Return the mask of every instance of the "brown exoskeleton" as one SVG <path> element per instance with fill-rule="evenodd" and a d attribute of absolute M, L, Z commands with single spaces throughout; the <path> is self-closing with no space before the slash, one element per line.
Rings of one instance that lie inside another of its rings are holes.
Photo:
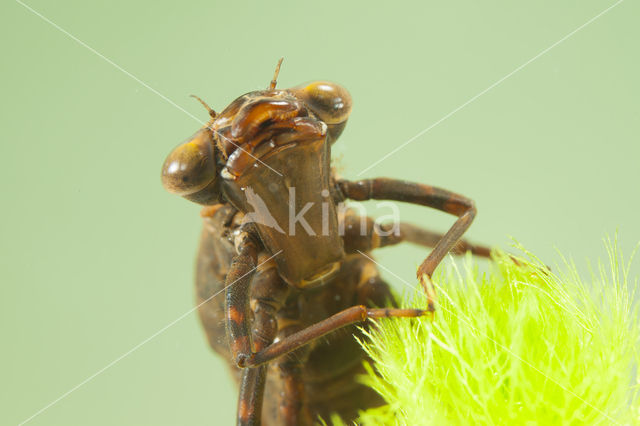
<path fill-rule="evenodd" d="M 203 208 L 204 226 L 198 255 L 196 284 L 199 314 L 212 348 L 228 360 L 240 386 L 237 419 L 239 425 L 277 424 L 306 425 L 337 412 L 346 422 L 355 418 L 358 410 L 382 404 L 381 398 L 354 378 L 362 372 L 365 355 L 352 335 L 360 333 L 355 325 L 383 317 L 418 317 L 433 312 L 435 296 L 430 277 L 447 252 L 461 253 L 468 250 L 488 258 L 489 249 L 459 240 L 477 214 L 472 200 L 432 186 L 385 178 L 351 181 L 336 178 L 330 166 L 330 149 L 345 127 L 352 106 L 350 94 L 338 84 L 319 81 L 289 89 L 275 89 L 280 62 L 269 88 L 240 96 L 218 115 L 208 107 L 212 120 L 167 157 L 161 175 L 166 190 L 208 207 Z M 362 254 L 403 240 L 434 248 L 418 269 L 418 277 L 430 301 L 424 309 L 378 308 L 394 303 L 388 284 L 381 279 L 372 260 Z M 370 218 L 359 218 L 353 211 L 339 211 L 338 205 L 346 200 L 392 200 L 432 207 L 458 217 L 447 233 L 441 235 L 401 222 L 398 233 L 387 233 Z M 212 297 L 225 290 L 225 299 Z"/>

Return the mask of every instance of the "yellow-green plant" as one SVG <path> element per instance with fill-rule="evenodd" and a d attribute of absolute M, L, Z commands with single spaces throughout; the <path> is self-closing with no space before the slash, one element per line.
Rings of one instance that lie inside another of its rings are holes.
<path fill-rule="evenodd" d="M 563 259 L 564 266 L 551 272 L 539 259 L 526 252 L 527 259 L 518 258 L 516 262 L 504 252 L 496 251 L 488 272 L 482 274 L 472 258 L 467 258 L 461 271 L 454 263 L 434 280 L 438 288 L 439 302 L 434 319 L 384 320 L 369 328 L 366 341 L 360 342 L 374 361 L 363 381 L 382 395 L 387 402 L 386 406 L 361 413 L 359 425 L 532 425 L 639 424 L 640 414 L 637 371 L 640 331 L 638 309 L 635 297 L 638 282 L 630 278 L 630 260 L 626 265 L 616 243 L 607 242 L 608 265 L 599 264 L 589 283 L 580 278 L 573 263 Z M 404 300 L 404 306 L 425 306 L 423 293 L 417 292 Z"/>

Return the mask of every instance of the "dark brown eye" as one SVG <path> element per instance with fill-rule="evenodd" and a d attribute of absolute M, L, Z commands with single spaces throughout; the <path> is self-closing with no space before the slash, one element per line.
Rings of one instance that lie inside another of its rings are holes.
<path fill-rule="evenodd" d="M 351 96 L 345 88 L 335 83 L 323 81 L 318 81 L 291 89 L 295 96 L 304 101 L 307 106 L 317 115 L 319 119 L 329 125 L 344 123 L 350 115 L 352 104 Z"/>
<path fill-rule="evenodd" d="M 175 148 L 167 157 L 162 168 L 162 184 L 168 192 L 173 193 L 202 204 L 209 204 L 216 201 L 219 196 L 215 190 L 215 182 L 217 174 L 214 153 L 214 148 L 211 130 L 207 128 L 203 128 L 194 135 L 191 139 Z"/>

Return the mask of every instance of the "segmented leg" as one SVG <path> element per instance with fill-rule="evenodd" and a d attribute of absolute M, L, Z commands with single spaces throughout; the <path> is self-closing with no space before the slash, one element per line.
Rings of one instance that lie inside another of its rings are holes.
<path fill-rule="evenodd" d="M 266 364 L 257 368 L 247 369 L 243 369 L 240 387 L 237 416 L 237 426 L 258 426 L 261 424 L 262 410 L 262 405 L 266 380 L 267 366 Z"/>
<path fill-rule="evenodd" d="M 289 353 L 325 335 L 348 325 L 358 323 L 363 323 L 370 319 L 374 319 L 394 317 L 416 317 L 426 315 L 431 311 L 420 309 L 368 308 L 363 305 L 358 305 L 346 309 L 326 319 L 299 331 L 270 345 L 263 350 L 238 359 L 238 367 L 242 368 L 259 366 L 281 356 Z"/>
<path fill-rule="evenodd" d="M 391 200 L 405 202 L 434 208 L 459 217 L 456 221 L 435 245 L 432 251 L 418 268 L 417 276 L 427 296 L 429 309 L 433 311 L 435 300 L 435 291 L 431 281 L 431 277 L 435 269 L 449 251 L 453 248 L 470 225 L 476 214 L 476 209 L 472 200 L 452 192 L 432 186 L 385 178 L 378 178 L 353 182 L 342 180 L 337 182 L 338 187 L 344 196 L 353 200 L 362 201 L 374 199 L 379 200 Z"/>
<path fill-rule="evenodd" d="M 399 223 L 397 229 L 393 229 L 393 224 L 377 223 L 371 218 L 358 216 L 352 211 L 348 211 L 344 218 L 344 241 L 346 253 L 354 253 L 360 251 L 367 252 L 379 248 L 406 242 L 428 247 L 434 247 L 443 238 L 443 234 L 431 231 L 412 224 L 403 222 Z M 461 255 L 469 251 L 476 256 L 489 258 L 491 249 L 485 246 L 474 244 L 460 238 L 449 253 L 456 255 Z"/>
<path fill-rule="evenodd" d="M 409 223 L 400 223 L 400 232 L 403 240 L 418 245 L 429 247 L 434 247 L 443 239 L 444 234 L 431 231 Z M 491 249 L 486 246 L 471 243 L 464 239 L 459 239 L 453 246 L 450 251 L 451 254 L 457 255 L 461 255 L 467 252 L 471 252 L 475 256 L 487 258 L 490 258 L 491 253 Z"/>
<path fill-rule="evenodd" d="M 226 321 L 233 356 L 237 359 L 240 355 L 252 352 L 249 331 L 250 306 L 249 301 L 251 281 L 256 272 L 257 252 L 256 244 L 247 232 L 242 232 L 236 240 L 236 250 L 238 254 L 234 257 L 225 281 L 226 295 L 226 303 L 225 307 Z M 262 403 L 266 372 L 266 366 L 255 369 L 243 371 L 241 382 L 237 413 L 237 424 L 244 426 L 255 426 L 260 424 Z"/>
<path fill-rule="evenodd" d="M 226 300 L 225 311 L 227 328 L 233 357 L 237 360 L 243 355 L 251 352 L 250 329 L 250 307 L 249 302 L 251 281 L 255 273 L 257 258 L 257 245 L 248 233 L 244 232 L 237 238 L 236 247 L 237 255 L 233 258 L 231 267 L 225 281 L 226 292 L 225 296 Z"/>
<path fill-rule="evenodd" d="M 234 259 L 226 281 L 227 320 L 233 356 L 237 359 L 264 348 L 273 342 L 277 332 L 276 314 L 283 304 L 290 289 L 279 277 L 273 261 L 265 260 L 263 254 L 256 267 L 256 247 L 250 235 L 241 235 L 236 246 L 238 254 Z M 243 370 L 239 396 L 237 424 L 243 426 L 257 426 L 261 424 L 262 407 L 266 377 L 266 364 L 257 368 Z"/>

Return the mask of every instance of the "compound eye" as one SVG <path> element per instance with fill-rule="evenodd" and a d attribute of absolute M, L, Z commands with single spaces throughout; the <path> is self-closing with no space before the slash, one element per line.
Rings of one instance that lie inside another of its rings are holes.
<path fill-rule="evenodd" d="M 167 157 L 162 168 L 162 182 L 164 187 L 168 192 L 176 194 L 200 203 L 205 204 L 213 198 L 217 198 L 217 194 L 212 194 L 213 184 L 217 175 L 214 153 L 214 145 L 210 129 L 203 128 L 187 141 L 174 149 Z"/>
<path fill-rule="evenodd" d="M 291 89 L 292 92 L 299 98 L 317 115 L 319 119 L 329 125 L 342 123 L 346 121 L 350 114 L 352 106 L 352 101 L 349 92 L 343 87 L 335 83 L 323 81 L 318 81 Z"/>

